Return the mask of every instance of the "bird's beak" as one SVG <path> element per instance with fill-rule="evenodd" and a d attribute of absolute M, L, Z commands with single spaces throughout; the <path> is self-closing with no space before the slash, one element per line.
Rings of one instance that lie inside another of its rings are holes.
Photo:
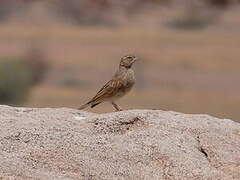
<path fill-rule="evenodd" d="M 138 61 L 138 57 L 135 57 L 133 61 L 134 62 Z"/>

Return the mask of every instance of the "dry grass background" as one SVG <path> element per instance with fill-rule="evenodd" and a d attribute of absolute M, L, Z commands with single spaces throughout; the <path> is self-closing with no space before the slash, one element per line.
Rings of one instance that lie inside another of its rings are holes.
<path fill-rule="evenodd" d="M 126 97 L 120 100 L 120 105 L 126 109 L 158 109 L 176 111 L 188 113 L 205 113 L 225 118 L 231 118 L 240 122 L 240 70 L 240 8 L 236 7 L 225 12 L 217 23 L 201 30 L 180 30 L 168 27 L 159 17 L 159 24 L 152 22 L 148 25 L 143 25 L 145 18 L 120 26 L 110 27 L 94 26 L 78 26 L 53 19 L 35 12 L 36 19 L 28 14 L 21 18 L 15 17 L 10 21 L 0 24 L 0 57 L 19 56 L 24 56 L 31 46 L 36 45 L 42 49 L 51 66 L 45 81 L 34 87 L 28 100 L 24 105 L 36 107 L 67 107 L 76 108 L 93 96 L 98 89 L 110 78 L 117 68 L 120 57 L 131 52 L 142 58 L 135 68 L 137 80 L 136 88 Z M 114 110 L 109 104 L 102 104 L 94 109 L 88 109 L 94 112 L 106 112 Z"/>

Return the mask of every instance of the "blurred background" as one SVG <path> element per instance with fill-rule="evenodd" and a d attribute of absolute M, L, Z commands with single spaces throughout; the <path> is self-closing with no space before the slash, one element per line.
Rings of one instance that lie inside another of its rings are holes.
<path fill-rule="evenodd" d="M 0 0 L 0 104 L 5 104 L 19 106 L 42 107 L 62 107 L 77 108 L 94 96 L 101 86 L 112 77 L 117 68 L 121 56 L 128 54 L 134 54 L 140 57 L 140 61 L 135 64 L 137 83 L 133 91 L 118 103 L 125 109 L 157 109 L 190 113 L 205 113 L 224 118 L 229 118 L 240 122 L 240 28 L 240 0 L 127 0 L 123 1 L 115 0 Z M 109 112 L 114 110 L 110 104 L 106 103 L 87 110 L 94 112 Z"/>

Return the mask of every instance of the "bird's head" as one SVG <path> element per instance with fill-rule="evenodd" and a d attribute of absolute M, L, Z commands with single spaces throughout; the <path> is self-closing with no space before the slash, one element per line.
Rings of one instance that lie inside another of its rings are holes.
<path fill-rule="evenodd" d="M 122 57 L 120 62 L 120 66 L 122 66 L 126 68 L 131 68 L 133 64 L 138 58 L 136 56 L 132 55 L 127 55 L 123 57 Z"/>

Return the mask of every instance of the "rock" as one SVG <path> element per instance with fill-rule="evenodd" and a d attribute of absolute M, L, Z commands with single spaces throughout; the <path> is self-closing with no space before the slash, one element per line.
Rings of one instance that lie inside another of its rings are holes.
<path fill-rule="evenodd" d="M 0 179 L 98 179 L 175 179 L 200 179 L 204 180 L 209 179 L 224 179 L 228 180 L 235 179 L 240 179 L 240 124 L 226 119 L 220 119 L 205 115 L 193 115 L 155 110 L 133 110 L 103 114 L 97 114 L 65 108 L 56 109 L 50 108 L 39 109 L 27 108 L 15 108 L 7 106 L 0 106 L 0 121 L 1 125 L 0 138 Z"/>

